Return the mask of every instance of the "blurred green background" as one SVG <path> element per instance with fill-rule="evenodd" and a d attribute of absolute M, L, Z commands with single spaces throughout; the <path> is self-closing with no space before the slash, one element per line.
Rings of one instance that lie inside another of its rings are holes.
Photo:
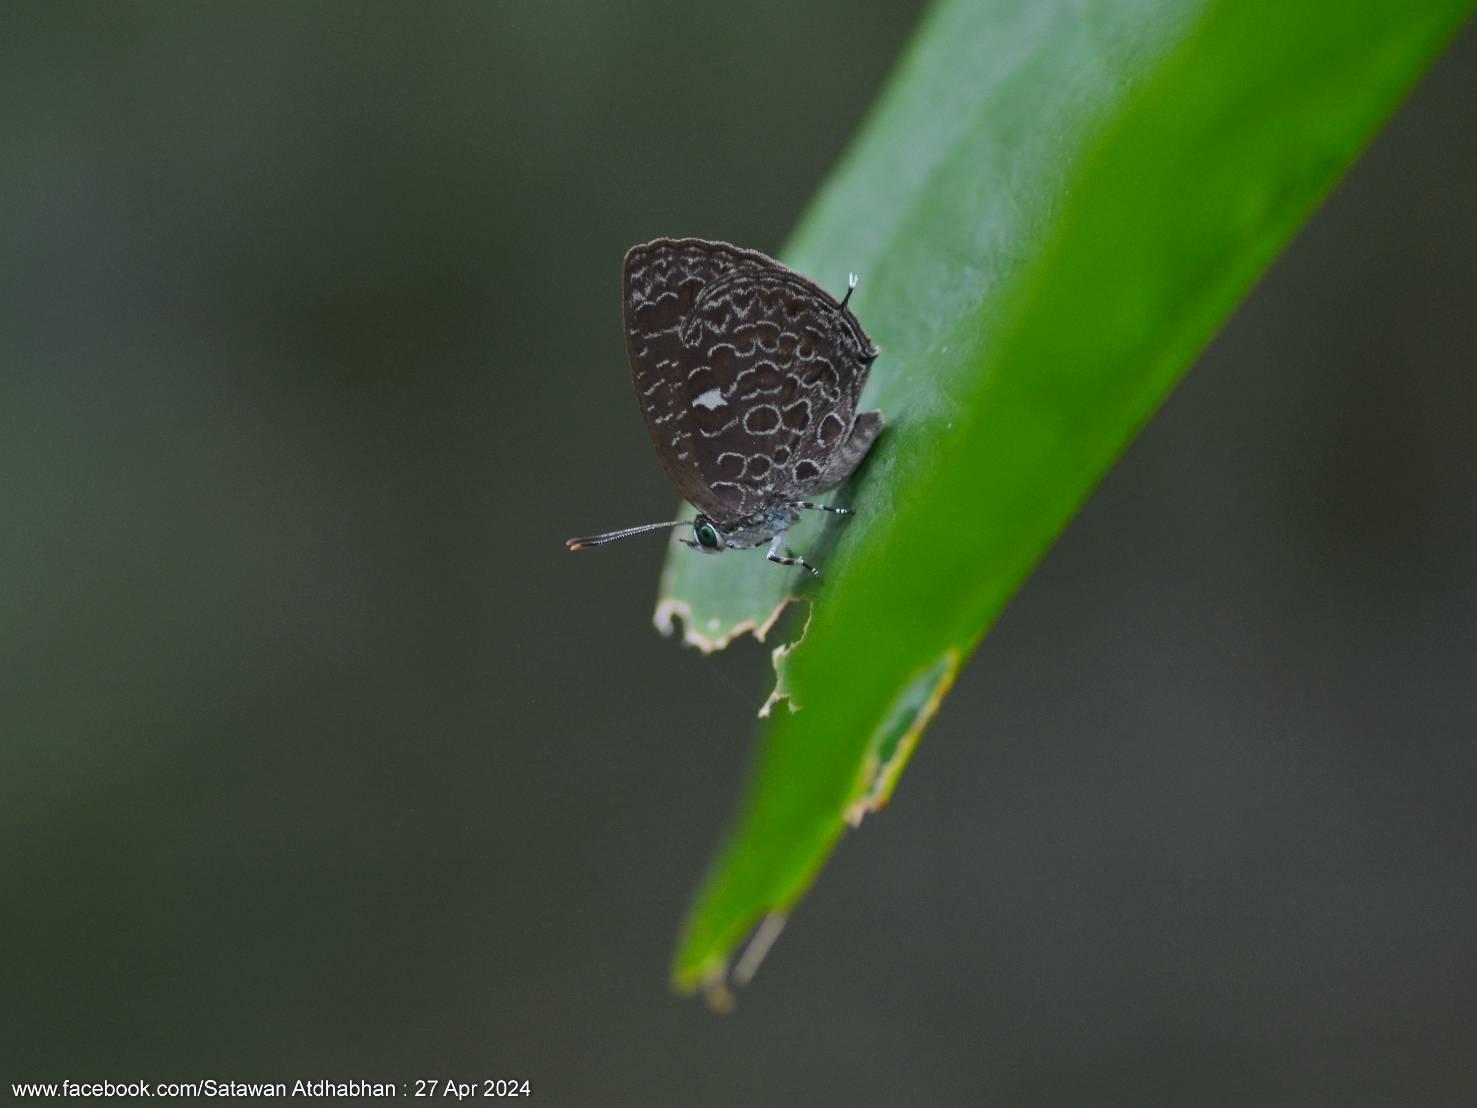
<path fill-rule="evenodd" d="M 659 234 L 695 234 L 775 251 L 873 97 L 919 6 L 764 2 L 738 7 L 638 4 L 8 6 L 0 17 L 0 652 L 0 834 L 7 962 L 0 1082 L 57 1079 L 527 1078 L 545 1103 L 659 1103 L 1404 1104 L 1477 1098 L 1477 856 L 1477 342 L 1477 33 L 1468 28 L 1131 449 L 965 670 L 887 813 L 847 840 L 730 1019 L 673 998 L 665 985 L 675 928 L 739 789 L 768 658 L 752 641 L 710 660 L 659 638 L 649 625 L 661 541 L 567 557 L 565 536 L 663 517 L 673 504 L 632 398 L 619 327 L 618 270 L 626 246 Z"/>

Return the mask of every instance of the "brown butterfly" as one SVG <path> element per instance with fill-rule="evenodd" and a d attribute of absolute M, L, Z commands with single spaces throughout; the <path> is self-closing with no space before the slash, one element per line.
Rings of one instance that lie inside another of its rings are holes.
<path fill-rule="evenodd" d="M 881 411 L 856 412 L 870 367 L 879 352 L 847 305 L 857 281 L 853 274 L 840 301 L 808 279 L 763 254 L 724 243 L 690 239 L 657 239 L 632 248 L 625 257 L 623 286 L 626 341 L 638 400 L 662 465 L 681 495 L 699 510 L 695 519 L 642 525 L 566 542 L 572 551 L 663 528 L 690 526 L 694 537 L 679 540 L 707 554 L 770 543 L 767 558 L 782 565 L 800 565 L 818 576 L 815 567 L 784 550 L 784 535 L 806 508 L 848 515 L 850 510 L 813 503 L 809 498 L 836 487 L 856 469 L 885 424 Z"/>

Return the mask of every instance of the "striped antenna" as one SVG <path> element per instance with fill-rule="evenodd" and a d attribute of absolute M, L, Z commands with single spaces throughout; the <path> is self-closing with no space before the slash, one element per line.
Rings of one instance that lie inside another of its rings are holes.
<path fill-rule="evenodd" d="M 588 547 L 595 547 L 636 535 L 660 529 L 691 525 L 691 520 L 682 520 L 636 526 L 589 537 L 572 538 L 566 541 L 567 550 L 575 551 Z"/>

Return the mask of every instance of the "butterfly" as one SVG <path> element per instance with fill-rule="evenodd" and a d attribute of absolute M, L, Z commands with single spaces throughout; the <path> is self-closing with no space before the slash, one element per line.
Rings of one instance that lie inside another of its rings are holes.
<path fill-rule="evenodd" d="M 785 566 L 799 565 L 818 577 L 820 571 L 784 547 L 785 534 L 806 509 L 849 515 L 851 510 L 814 503 L 810 498 L 838 486 L 858 467 L 885 424 L 881 410 L 857 412 L 858 401 L 878 351 L 848 306 L 857 279 L 853 274 L 840 301 L 800 274 L 761 253 L 714 240 L 660 238 L 632 248 L 625 256 L 623 286 L 626 343 L 638 402 L 662 466 L 679 493 L 699 511 L 694 519 L 643 525 L 566 541 L 573 551 L 664 528 L 691 527 L 691 537 L 679 541 L 708 555 L 770 543 L 767 559 Z"/>

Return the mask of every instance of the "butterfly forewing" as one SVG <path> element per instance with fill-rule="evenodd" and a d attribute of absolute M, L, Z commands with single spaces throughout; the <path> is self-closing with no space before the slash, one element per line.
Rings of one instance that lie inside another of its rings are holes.
<path fill-rule="evenodd" d="M 711 516 L 728 515 L 729 507 L 709 489 L 699 470 L 687 380 L 690 359 L 679 334 L 699 292 L 709 283 L 736 266 L 756 265 L 746 250 L 700 240 L 658 240 L 634 247 L 626 254 L 623 287 L 624 318 L 627 347 L 636 393 L 650 435 L 665 471 L 683 497 Z"/>
<path fill-rule="evenodd" d="M 722 525 L 816 491 L 831 456 L 847 439 L 875 349 L 851 312 L 818 286 L 764 255 L 723 244 L 689 239 L 655 241 L 628 252 L 625 275 L 625 322 L 634 382 L 645 420 L 665 470 L 683 496 Z"/>

